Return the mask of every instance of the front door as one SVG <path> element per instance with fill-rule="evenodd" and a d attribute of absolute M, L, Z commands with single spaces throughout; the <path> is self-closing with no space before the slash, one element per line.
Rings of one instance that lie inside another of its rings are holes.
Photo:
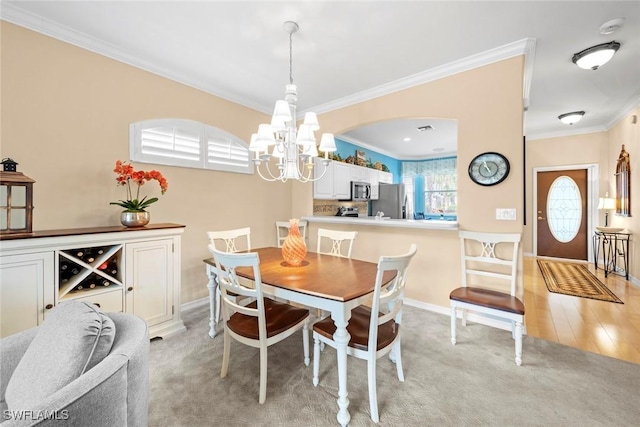
<path fill-rule="evenodd" d="M 587 231 L 587 207 L 588 181 L 587 169 L 537 172 L 537 256 L 543 256 L 581 260 L 587 260 L 588 254 Z"/>

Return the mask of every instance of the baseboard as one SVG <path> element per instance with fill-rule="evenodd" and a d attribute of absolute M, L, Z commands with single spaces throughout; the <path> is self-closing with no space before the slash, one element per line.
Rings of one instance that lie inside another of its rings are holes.
<path fill-rule="evenodd" d="M 208 296 L 200 299 L 188 302 L 181 304 L 181 310 L 182 312 L 191 310 L 202 307 L 203 306 L 209 305 L 209 298 Z"/>
<path fill-rule="evenodd" d="M 469 321 L 509 331 L 511 331 L 511 323 L 495 317 L 480 315 L 470 312 L 468 312 L 467 319 Z M 407 298 L 404 299 L 404 304 L 417 308 L 444 315 L 449 316 L 451 312 L 449 307 L 445 307 Z M 184 312 L 205 306 L 209 304 L 209 297 L 205 297 L 200 299 L 181 304 L 181 311 Z M 526 327 L 523 327 L 523 334 L 526 334 Z M 461 318 L 461 313 L 459 313 L 457 318 Z"/>

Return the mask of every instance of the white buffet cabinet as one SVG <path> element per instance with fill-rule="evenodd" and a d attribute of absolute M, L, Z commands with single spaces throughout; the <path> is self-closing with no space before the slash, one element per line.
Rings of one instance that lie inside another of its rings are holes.
<path fill-rule="evenodd" d="M 318 180 L 313 183 L 313 199 L 342 200 L 350 199 L 351 195 L 351 181 L 369 182 L 371 185 L 371 198 L 374 200 L 378 199 L 378 183 L 393 183 L 393 175 L 389 172 L 384 172 L 379 170 L 336 161 L 330 161 L 323 176 L 322 174 L 325 168 L 320 159 L 315 158 L 314 178 Z"/>
<path fill-rule="evenodd" d="M 61 230 L 39 231 L 20 236 L 6 235 L 0 241 L 0 338 L 42 324 L 48 311 L 60 302 L 73 299 L 98 304 L 103 311 L 116 311 L 132 313 L 144 319 L 148 324 L 150 337 L 166 337 L 185 330 L 180 314 L 180 283 L 181 237 L 185 227 L 177 224 L 154 224 L 143 228 L 103 227 Z"/>

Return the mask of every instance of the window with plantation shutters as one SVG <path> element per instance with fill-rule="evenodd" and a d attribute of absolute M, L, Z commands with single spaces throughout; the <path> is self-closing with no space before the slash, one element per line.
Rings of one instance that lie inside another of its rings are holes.
<path fill-rule="evenodd" d="M 130 152 L 131 160 L 139 162 L 205 169 L 252 174 L 253 168 L 248 149 L 248 144 L 239 138 L 220 129 L 191 120 L 181 119 L 158 119 L 134 123 L 130 125 Z"/>

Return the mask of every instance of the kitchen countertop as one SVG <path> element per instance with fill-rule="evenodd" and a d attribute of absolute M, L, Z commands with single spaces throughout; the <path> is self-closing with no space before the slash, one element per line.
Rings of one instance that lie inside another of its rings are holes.
<path fill-rule="evenodd" d="M 371 216 L 352 217 L 330 216 L 307 216 L 300 218 L 310 222 L 334 224 L 348 224 L 387 227 L 411 228 L 430 229 L 458 230 L 458 225 L 457 221 L 436 220 L 391 219 L 377 219 Z"/>

